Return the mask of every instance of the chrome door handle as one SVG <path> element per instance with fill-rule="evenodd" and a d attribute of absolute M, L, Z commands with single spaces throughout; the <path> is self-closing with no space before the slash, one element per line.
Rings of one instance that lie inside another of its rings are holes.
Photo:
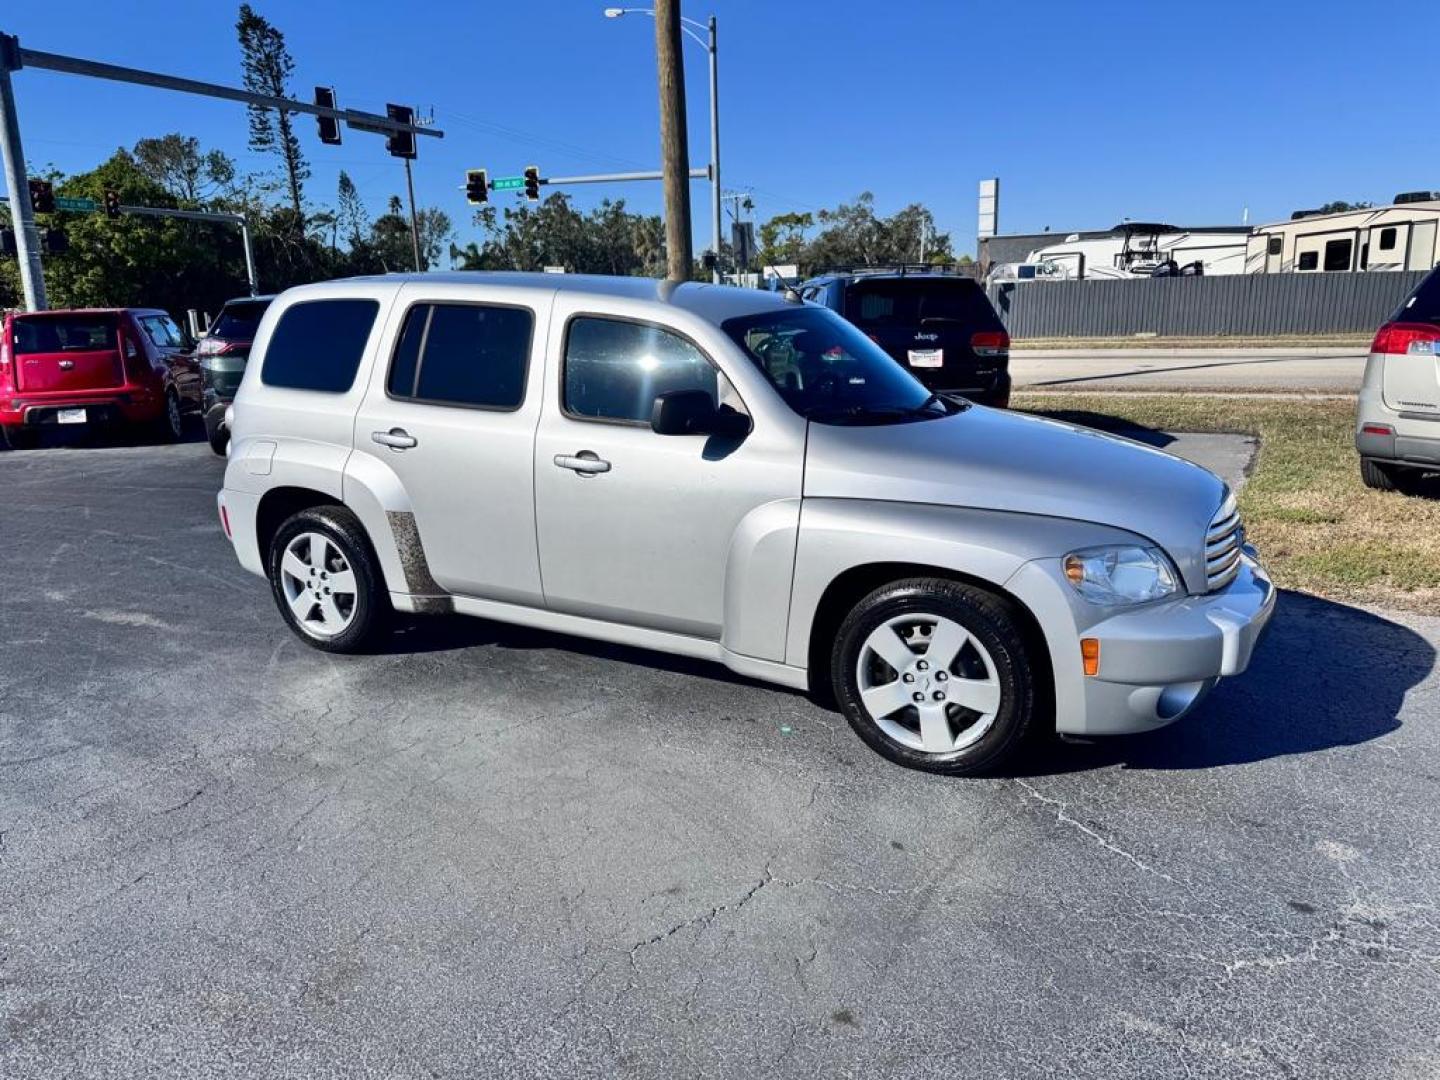
<path fill-rule="evenodd" d="M 556 454 L 553 460 L 556 466 L 574 471 L 584 476 L 608 472 L 611 468 L 610 462 L 601 459 L 591 451 L 582 451 L 575 455 Z"/>
<path fill-rule="evenodd" d="M 398 451 L 417 446 L 417 440 L 402 428 L 396 427 L 386 431 L 378 431 L 372 432 L 372 440 L 376 443 Z"/>

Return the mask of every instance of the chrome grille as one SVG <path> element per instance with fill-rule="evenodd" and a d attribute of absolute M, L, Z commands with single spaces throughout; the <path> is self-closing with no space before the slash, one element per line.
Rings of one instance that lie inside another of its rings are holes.
<path fill-rule="evenodd" d="M 1207 591 L 1215 591 L 1228 585 L 1238 575 L 1244 539 L 1244 530 L 1233 493 L 1228 495 L 1206 532 L 1205 545 Z"/>

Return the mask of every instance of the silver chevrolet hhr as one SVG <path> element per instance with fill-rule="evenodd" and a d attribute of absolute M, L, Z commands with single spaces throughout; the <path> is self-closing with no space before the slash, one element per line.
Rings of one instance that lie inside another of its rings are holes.
<path fill-rule="evenodd" d="M 1087 736 L 1154 729 L 1186 715 L 1222 677 L 1242 673 L 1275 604 L 1275 591 L 1246 542 L 1233 496 L 1212 473 L 1151 448 L 1070 425 L 990 409 L 931 392 L 839 315 L 789 295 L 633 278 L 455 273 L 354 279 L 288 290 L 266 312 L 228 423 L 233 436 L 218 513 L 242 566 L 269 580 L 280 614 L 303 641 L 332 652 L 361 649 L 392 612 L 454 612 L 717 661 L 744 675 L 835 698 L 861 739 L 891 761 L 949 775 L 995 769 L 1033 729 Z"/>

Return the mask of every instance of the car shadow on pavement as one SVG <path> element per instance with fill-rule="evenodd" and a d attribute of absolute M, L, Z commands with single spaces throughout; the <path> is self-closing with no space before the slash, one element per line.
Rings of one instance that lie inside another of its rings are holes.
<path fill-rule="evenodd" d="M 1108 737 L 1085 743 L 1047 741 L 1014 769 L 1017 774 L 1034 776 L 1081 771 L 1118 765 L 1136 769 L 1181 770 L 1222 767 L 1364 743 L 1396 730 L 1406 692 L 1429 677 L 1436 663 L 1435 644 L 1409 628 L 1368 611 L 1299 593 L 1282 592 L 1273 621 L 1244 674 L 1221 683 L 1193 713 L 1169 727 L 1140 735 Z"/>
<path fill-rule="evenodd" d="M 563 633 L 502 623 L 465 615 L 428 615 L 398 618 L 395 628 L 379 642 L 376 652 L 399 654 L 441 652 L 488 646 L 508 650 L 557 650 L 645 668 L 696 676 L 718 683 L 761 687 L 784 694 L 798 692 L 735 673 L 717 662 L 574 636 Z"/>

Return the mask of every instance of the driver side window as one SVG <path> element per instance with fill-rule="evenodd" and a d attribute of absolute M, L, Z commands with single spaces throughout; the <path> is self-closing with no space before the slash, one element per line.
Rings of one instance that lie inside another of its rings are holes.
<path fill-rule="evenodd" d="M 653 325 L 592 316 L 575 317 L 568 326 L 563 367 L 562 405 L 566 413 L 575 418 L 648 425 L 656 396 L 673 391 L 703 389 L 716 404 L 739 405 L 728 381 L 698 348 L 680 336 Z"/>

